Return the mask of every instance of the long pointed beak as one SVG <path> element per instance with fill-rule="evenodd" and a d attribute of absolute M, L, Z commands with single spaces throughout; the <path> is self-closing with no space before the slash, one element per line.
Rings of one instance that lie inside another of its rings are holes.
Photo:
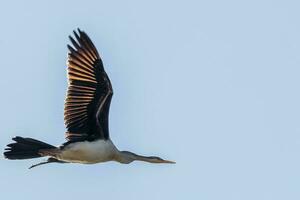
<path fill-rule="evenodd" d="M 163 160 L 162 163 L 176 164 L 176 162 L 167 160 Z"/>

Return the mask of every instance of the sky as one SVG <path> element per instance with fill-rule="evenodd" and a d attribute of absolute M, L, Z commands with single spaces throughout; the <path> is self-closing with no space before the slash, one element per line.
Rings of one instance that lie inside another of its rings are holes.
<path fill-rule="evenodd" d="M 64 140 L 63 105 L 67 86 L 66 73 L 66 62 L 68 37 L 77 26 L 89 34 L 101 55 L 107 72 L 113 84 L 114 92 L 110 113 L 110 136 L 119 150 L 127 150 L 146 155 L 154 155 L 178 162 L 174 165 L 156 165 L 148 163 L 136 162 L 127 165 L 111 162 L 92 165 L 68 164 L 49 164 L 29 170 L 30 165 L 37 163 L 40 159 L 12 161 L 0 157 L 0 199 L 11 199 L 49 200 L 58 199 L 130 199 L 159 200 L 163 199 L 234 200 L 263 200 L 300 199 L 300 46 L 300 1 L 280 1 L 264 0 L 242 1 L 233 0 L 193 1 L 156 0 L 148 1 L 131 0 L 127 1 L 88 1 L 35 1 L 22 1 L 0 1 L 0 22 L 1 26 L 0 41 L 1 70 L 0 89 L 2 93 L 0 100 L 0 147 L 4 149 L 13 136 L 17 135 L 35 138 L 59 146 Z"/>

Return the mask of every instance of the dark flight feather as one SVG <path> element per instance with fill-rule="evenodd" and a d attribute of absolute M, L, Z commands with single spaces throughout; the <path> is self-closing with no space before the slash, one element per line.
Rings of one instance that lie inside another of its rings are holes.
<path fill-rule="evenodd" d="M 64 117 L 67 130 L 66 135 L 66 139 L 70 142 L 86 140 L 105 139 L 109 139 L 109 129 L 108 125 L 109 115 L 109 109 L 112 96 L 112 87 L 109 79 L 104 69 L 102 61 L 94 45 L 87 34 L 78 29 L 78 33 L 74 31 L 75 39 L 70 36 L 70 40 L 73 46 L 68 45 L 69 52 L 68 57 L 68 78 L 69 84 L 65 104 Z"/>

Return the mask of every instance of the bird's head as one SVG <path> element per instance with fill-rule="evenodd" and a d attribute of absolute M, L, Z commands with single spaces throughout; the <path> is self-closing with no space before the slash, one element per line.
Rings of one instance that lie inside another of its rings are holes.
<path fill-rule="evenodd" d="M 143 157 L 147 159 L 148 160 L 143 160 L 145 161 L 153 163 L 165 163 L 174 164 L 177 162 L 166 160 L 165 160 L 159 157 L 153 156 L 146 157 L 146 156 L 144 157 L 143 155 Z"/>

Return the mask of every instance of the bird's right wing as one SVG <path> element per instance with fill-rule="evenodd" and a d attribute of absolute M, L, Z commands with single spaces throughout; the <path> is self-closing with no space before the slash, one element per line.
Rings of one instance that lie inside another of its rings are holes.
<path fill-rule="evenodd" d="M 74 31 L 74 33 L 76 40 L 69 36 L 73 46 L 68 45 L 69 53 L 67 65 L 68 79 L 69 83 L 65 102 L 64 117 L 67 130 L 66 135 L 67 140 L 71 142 L 81 140 L 93 140 L 97 138 L 104 139 L 109 139 L 108 125 L 109 109 L 112 96 L 112 87 L 109 79 L 103 67 L 102 61 L 94 45 L 86 33 L 78 29 L 79 35 Z"/>

